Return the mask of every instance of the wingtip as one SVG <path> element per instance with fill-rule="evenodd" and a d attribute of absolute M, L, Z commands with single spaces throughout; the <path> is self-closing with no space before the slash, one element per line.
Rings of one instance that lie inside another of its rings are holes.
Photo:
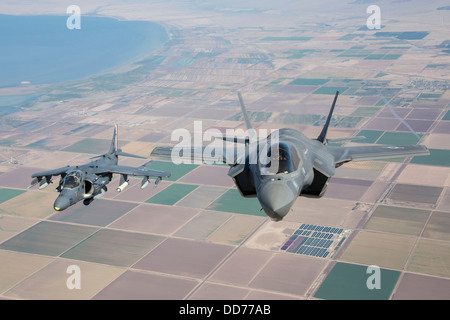
<path fill-rule="evenodd" d="M 425 151 L 425 154 L 423 155 L 430 155 L 431 153 L 430 154 L 430 150 L 427 146 L 423 145 L 420 145 L 422 146 L 424 151 Z"/>

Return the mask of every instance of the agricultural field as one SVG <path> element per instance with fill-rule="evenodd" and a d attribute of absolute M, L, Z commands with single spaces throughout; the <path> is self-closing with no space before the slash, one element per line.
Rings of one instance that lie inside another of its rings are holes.
<path fill-rule="evenodd" d="M 114 69 L 82 79 L 44 84 L 22 83 L 15 87 L 0 87 L 0 293 L 0 299 L 154 299 L 271 300 L 450 299 L 450 99 L 449 10 L 438 10 L 446 1 L 428 2 L 418 1 L 380 3 L 382 19 L 381 30 L 366 28 L 367 4 L 357 0 L 340 4 L 326 0 L 305 5 L 297 1 L 275 4 L 269 1 L 196 2 L 175 0 L 134 4 L 115 1 L 104 3 L 81 1 L 84 13 L 130 21 L 145 20 L 163 25 L 169 38 L 160 47 Z M 256 198 L 243 198 L 228 174 L 229 165 L 189 163 L 180 164 L 149 158 L 154 146 L 171 146 L 196 140 L 207 146 L 213 140 L 202 134 L 210 128 L 219 133 L 246 128 L 236 92 L 241 92 L 257 133 L 289 127 L 314 140 L 320 134 L 336 92 L 340 92 L 327 138 L 356 138 L 333 143 L 341 146 L 426 145 L 431 155 L 346 163 L 337 169 L 321 199 L 298 197 L 285 219 L 276 223 L 267 217 Z M 115 192 L 120 179 L 116 174 L 103 197 L 86 206 L 81 202 L 59 213 L 53 210 L 59 176 L 45 189 L 29 188 L 32 173 L 85 163 L 109 150 L 114 124 L 119 126 L 119 148 L 148 159 L 120 158 L 119 164 L 137 167 L 151 160 L 147 168 L 172 172 L 170 177 L 141 190 L 141 178 L 130 178 L 126 190 Z M 19 15 L 36 14 L 65 15 L 53 0 L 34 4 L 19 2 L 0 3 L 0 13 Z M 82 271 L 82 290 L 67 290 L 67 267 L 77 265 Z M 368 269 L 374 265 L 381 271 L 381 289 L 367 289 Z M 177 129 L 190 133 L 184 140 Z"/>

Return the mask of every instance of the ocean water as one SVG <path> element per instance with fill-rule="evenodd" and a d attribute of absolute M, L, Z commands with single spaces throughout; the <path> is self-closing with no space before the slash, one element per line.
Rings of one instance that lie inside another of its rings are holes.
<path fill-rule="evenodd" d="M 114 18 L 97 17 L 81 15 L 81 29 L 68 29 L 66 23 L 70 15 L 62 16 L 43 15 L 33 16 L 0 15 L 0 87 L 18 86 L 25 81 L 35 84 L 46 84 L 64 81 L 80 79 L 92 75 L 116 69 L 120 66 L 142 57 L 161 46 L 168 40 L 168 36 L 163 26 L 155 23 L 143 21 L 120 21 Z"/>

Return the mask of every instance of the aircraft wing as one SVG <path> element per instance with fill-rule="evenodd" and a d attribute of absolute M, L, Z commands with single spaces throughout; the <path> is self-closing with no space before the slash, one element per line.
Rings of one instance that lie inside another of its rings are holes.
<path fill-rule="evenodd" d="M 75 168 L 74 166 L 67 166 L 61 168 L 34 173 L 31 177 L 34 178 L 31 182 L 31 183 L 28 187 L 28 189 L 32 187 L 38 183 L 40 183 L 40 189 L 42 189 L 49 185 L 48 184 L 52 183 L 51 178 L 52 176 L 65 175 L 65 173 Z"/>
<path fill-rule="evenodd" d="M 169 172 L 150 169 L 146 168 L 145 165 L 138 167 L 134 167 L 115 165 L 102 165 L 97 168 L 93 169 L 93 173 L 97 174 L 106 173 L 113 173 L 127 175 L 135 176 L 160 177 L 170 177 L 171 173 Z"/>
<path fill-rule="evenodd" d="M 210 146 L 202 147 L 184 147 L 178 146 L 172 147 L 162 146 L 154 148 L 150 155 L 151 158 L 157 158 L 162 160 L 171 161 L 175 163 L 212 163 L 216 162 L 221 163 L 226 163 L 232 165 L 240 162 L 245 153 L 245 146 L 241 145 L 226 147 L 214 147 Z"/>
<path fill-rule="evenodd" d="M 429 151 L 426 146 L 421 145 L 401 146 L 397 146 L 378 145 L 374 146 L 363 146 L 341 147 L 337 147 L 327 146 L 328 151 L 335 157 L 335 163 L 339 164 L 350 161 L 363 161 L 406 156 L 429 155 Z"/>
<path fill-rule="evenodd" d="M 30 177 L 34 178 L 54 176 L 60 175 L 76 167 L 72 166 L 67 166 L 61 168 L 45 171 L 40 172 L 32 174 L 32 176 Z"/>

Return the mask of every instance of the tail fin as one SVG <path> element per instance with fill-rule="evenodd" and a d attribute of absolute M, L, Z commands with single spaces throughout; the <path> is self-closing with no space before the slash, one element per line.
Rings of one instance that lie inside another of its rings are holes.
<path fill-rule="evenodd" d="M 249 137 L 249 142 L 252 143 L 257 141 L 257 137 L 256 132 L 253 128 L 252 126 L 246 109 L 244 103 L 242 96 L 240 92 L 238 92 L 238 96 L 242 112 L 244 118 L 248 133 Z"/>
<path fill-rule="evenodd" d="M 110 148 L 109 153 L 116 153 L 118 150 L 118 125 L 116 124 L 114 128 L 114 131 L 111 143 L 111 147 Z"/>
<path fill-rule="evenodd" d="M 319 141 L 323 143 L 324 144 L 326 144 L 326 136 L 327 132 L 332 116 L 337 99 L 338 95 L 339 95 L 339 91 L 336 91 L 336 94 L 329 113 L 325 124 L 320 134 L 317 139 Z"/>
<path fill-rule="evenodd" d="M 123 152 L 122 151 L 122 150 L 118 148 L 118 125 L 116 124 L 114 128 L 114 131 L 113 136 L 111 142 L 111 146 L 109 152 L 106 154 L 101 155 L 90 158 L 90 159 L 94 159 L 103 157 L 108 155 L 121 156 L 132 157 L 136 158 L 147 159 L 144 157 Z"/>

